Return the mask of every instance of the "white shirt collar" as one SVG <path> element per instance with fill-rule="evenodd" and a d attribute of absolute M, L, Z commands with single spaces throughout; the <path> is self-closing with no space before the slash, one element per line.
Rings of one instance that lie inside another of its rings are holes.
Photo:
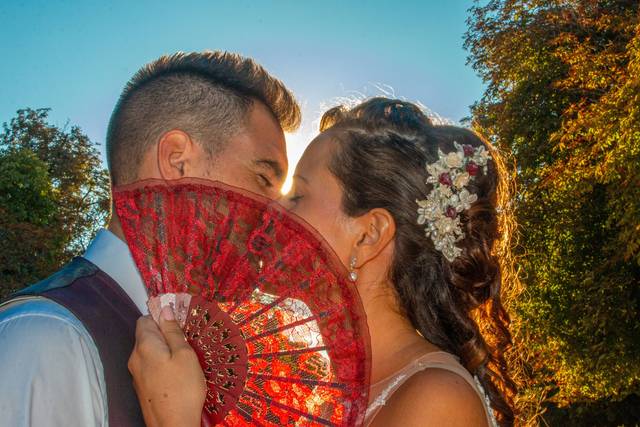
<path fill-rule="evenodd" d="M 101 229 L 88 247 L 83 257 L 95 265 L 112 278 L 117 283 L 118 283 L 135 304 L 142 314 L 148 314 L 148 309 L 146 304 L 148 297 L 145 287 L 126 243 L 107 229 Z"/>

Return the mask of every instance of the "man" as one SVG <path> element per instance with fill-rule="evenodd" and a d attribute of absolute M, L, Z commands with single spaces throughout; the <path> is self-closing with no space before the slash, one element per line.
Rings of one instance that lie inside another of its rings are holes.
<path fill-rule="evenodd" d="M 117 426 L 144 425 L 127 367 L 127 360 L 133 347 L 136 320 L 146 309 L 147 294 L 125 242 L 118 218 L 114 215 L 107 230 L 101 230 L 83 255 L 49 278 L 19 293 L 0 308 L 0 425 L 15 426 Z M 252 60 L 225 52 L 205 52 L 165 56 L 142 68 L 127 84 L 111 117 L 107 137 L 107 157 L 113 185 L 121 185 L 144 179 L 194 177 L 218 180 L 273 198 L 277 197 L 288 168 L 283 131 L 295 130 L 300 122 L 300 108 L 285 86 Z"/>

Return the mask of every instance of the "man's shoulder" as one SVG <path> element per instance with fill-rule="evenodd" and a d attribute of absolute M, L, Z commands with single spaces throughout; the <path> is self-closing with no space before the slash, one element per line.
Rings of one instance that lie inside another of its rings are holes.
<path fill-rule="evenodd" d="M 0 384 L 0 411 L 8 425 L 107 425 L 107 396 L 102 363 L 95 343 L 83 324 L 66 308 L 48 298 L 38 297 L 22 297 L 11 301 L 0 309 Z"/>
<path fill-rule="evenodd" d="M 36 328 L 47 330 L 56 330 L 62 327 L 72 328 L 82 335 L 87 334 L 86 329 L 78 318 L 68 309 L 62 305 L 43 296 L 49 291 L 67 286 L 76 280 L 96 273 L 98 267 L 78 256 L 62 268 L 47 278 L 37 283 L 17 292 L 8 299 L 0 304 L 0 324 L 6 328 L 10 325 L 14 328 L 20 328 L 20 325 L 29 324 L 31 329 L 29 335 L 36 333 Z"/>
<path fill-rule="evenodd" d="M 30 364 L 34 366 L 40 364 L 77 365 L 82 363 L 102 368 L 98 350 L 92 336 L 80 320 L 65 307 L 53 301 L 43 297 L 26 297 L 11 302 L 0 308 L 0 346 L 3 350 L 0 359 L 5 362 L 5 368 L 19 364 Z"/>
<path fill-rule="evenodd" d="M 90 339 L 90 335 L 80 320 L 64 306 L 44 297 L 35 296 L 33 297 L 21 297 L 11 301 L 0 308 L 0 329 L 2 336 L 1 341 L 18 340 L 45 340 L 54 343 L 61 343 L 66 340 L 80 339 L 84 340 Z"/>
<path fill-rule="evenodd" d="M 81 257 L 76 257 L 55 273 L 45 279 L 22 290 L 17 292 L 14 296 L 38 295 L 51 290 L 67 286 L 80 278 L 90 276 L 100 271 L 96 265 Z"/>

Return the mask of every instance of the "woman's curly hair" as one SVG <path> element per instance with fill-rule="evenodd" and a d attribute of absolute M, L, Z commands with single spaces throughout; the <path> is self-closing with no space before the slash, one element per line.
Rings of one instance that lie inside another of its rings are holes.
<path fill-rule="evenodd" d="M 390 212 L 396 223 L 395 252 L 389 275 L 402 310 L 422 336 L 434 345 L 457 356 L 469 372 L 477 377 L 488 396 L 497 419 L 501 425 L 514 425 L 513 401 L 516 387 L 510 375 L 504 354 L 511 343 L 509 328 L 510 319 L 501 301 L 503 270 L 501 263 L 501 233 L 509 231 L 501 228 L 498 207 L 508 195 L 499 193 L 507 188 L 501 184 L 502 162 L 497 151 L 471 130 L 459 127 L 434 125 L 416 104 L 385 98 L 372 98 L 352 108 L 335 107 L 326 112 L 321 119 L 320 131 L 329 131 L 338 145 L 330 162 L 330 169 L 340 182 L 343 190 L 342 208 L 349 216 L 359 216 L 374 208 L 383 208 Z M 460 213 L 461 226 L 466 237 L 458 243 L 463 253 L 450 263 L 438 249 L 417 222 L 417 200 L 425 199 L 433 187 L 426 183 L 427 175 L 425 165 L 438 160 L 438 149 L 446 153 L 454 150 L 454 141 L 476 147 L 485 146 L 492 155 L 486 174 L 481 172 L 467 185 L 467 189 L 478 197 L 470 208 Z"/>

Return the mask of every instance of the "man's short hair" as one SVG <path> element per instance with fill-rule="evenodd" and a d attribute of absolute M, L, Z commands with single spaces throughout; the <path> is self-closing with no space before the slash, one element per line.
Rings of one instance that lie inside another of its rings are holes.
<path fill-rule="evenodd" d="M 282 82 L 272 76 L 261 66 L 252 60 L 230 52 L 208 51 L 200 53 L 178 53 L 161 57 L 139 70 L 126 85 L 112 114 L 107 134 L 106 147 L 109 168 L 114 184 L 122 184 L 134 181 L 137 177 L 139 165 L 148 149 L 157 143 L 162 135 L 172 129 L 180 129 L 186 132 L 210 154 L 214 155 L 227 140 L 239 132 L 245 124 L 253 102 L 257 100 L 269 108 L 284 131 L 294 131 L 299 126 L 301 118 L 300 108 L 293 95 Z"/>

